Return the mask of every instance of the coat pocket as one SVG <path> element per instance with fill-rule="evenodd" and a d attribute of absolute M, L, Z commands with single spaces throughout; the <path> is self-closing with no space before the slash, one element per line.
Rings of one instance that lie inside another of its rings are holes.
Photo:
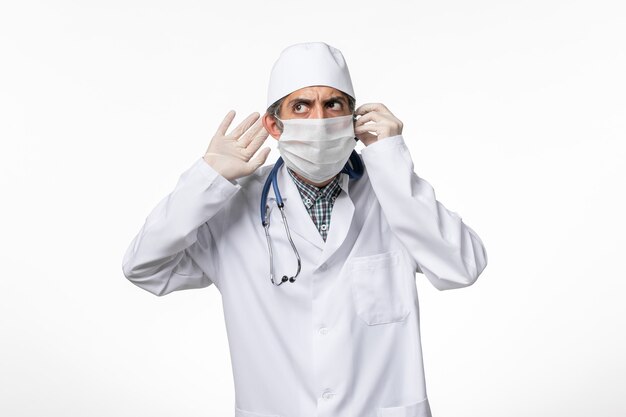
<path fill-rule="evenodd" d="M 235 417 L 282 417 L 276 414 L 268 414 L 258 413 L 241 409 L 235 406 Z"/>
<path fill-rule="evenodd" d="M 409 405 L 403 406 L 391 407 L 379 408 L 377 413 L 377 417 L 431 417 L 431 411 L 429 405 L 428 399 L 424 399 L 423 401 L 417 402 Z"/>
<path fill-rule="evenodd" d="M 354 257 L 349 261 L 348 270 L 356 314 L 369 325 L 373 325 L 397 322 L 404 320 L 410 314 L 408 291 L 404 275 L 404 270 L 399 251 L 391 251 L 384 253 L 361 257 Z"/>

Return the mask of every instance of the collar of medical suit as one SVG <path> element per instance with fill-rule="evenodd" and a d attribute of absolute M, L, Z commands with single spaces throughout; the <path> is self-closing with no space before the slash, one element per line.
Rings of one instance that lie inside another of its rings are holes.
<path fill-rule="evenodd" d="M 356 99 L 347 63 L 339 50 L 322 42 L 313 42 L 296 44 L 284 49 L 272 68 L 268 87 L 267 108 L 278 100 L 299 89 L 310 86 L 321 85 L 333 87 L 351 96 Z"/>
<path fill-rule="evenodd" d="M 323 252 L 318 260 L 318 264 L 325 262 L 332 254 L 345 238 L 354 212 L 354 205 L 350 198 L 348 189 L 349 183 L 349 175 L 340 172 L 339 184 L 344 193 L 339 194 L 333 205 L 333 214 L 340 218 L 342 214 L 347 220 L 344 225 L 338 222 L 331 227 L 337 229 L 330 233 L 325 243 L 315 224 L 311 220 L 306 208 L 302 201 L 298 188 L 287 171 L 286 165 L 282 164 L 277 173 L 277 180 L 280 193 L 285 204 L 284 208 L 290 230 L 296 233 Z M 279 227 L 275 233 L 281 232 L 282 224 L 282 216 L 271 212 L 278 209 L 276 205 L 276 197 L 271 186 L 268 193 L 268 205 L 271 218 L 270 227 L 274 224 L 279 223 Z"/>
<path fill-rule="evenodd" d="M 279 191 L 284 202 L 288 200 L 289 197 L 292 197 L 292 201 L 294 200 L 301 199 L 300 193 L 296 184 L 291 178 L 284 163 L 279 169 L 277 173 L 277 179 Z M 345 173 L 339 173 L 339 187 L 349 196 L 349 176 Z M 268 202 L 270 199 L 273 205 L 277 197 L 275 196 L 273 187 L 270 187 L 268 194 Z M 269 176 L 269 169 L 268 174 Z"/>
<path fill-rule="evenodd" d="M 288 173 L 299 189 L 304 205 L 309 209 L 316 204 L 318 199 L 322 199 L 327 200 L 332 199 L 333 203 L 337 195 L 341 190 L 340 184 L 341 180 L 340 176 L 336 175 L 333 178 L 329 183 L 322 187 L 318 187 L 314 185 L 307 183 L 303 180 L 297 177 L 295 171 L 289 168 L 287 168 Z"/>

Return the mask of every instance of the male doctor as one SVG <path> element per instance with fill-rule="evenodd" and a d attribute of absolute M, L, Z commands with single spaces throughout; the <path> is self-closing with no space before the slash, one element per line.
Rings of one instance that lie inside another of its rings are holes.
<path fill-rule="evenodd" d="M 487 254 L 480 237 L 454 212 L 447 209 L 436 199 L 433 187 L 414 172 L 414 165 L 402 134 L 402 123 L 382 103 L 365 104 L 355 109 L 355 95 L 343 53 L 322 41 L 294 44 L 284 49 L 270 72 L 266 114 L 253 113 L 227 134 L 235 113 L 229 112 L 217 130 L 205 154 L 184 171 L 173 191 L 156 205 L 123 257 L 123 273 L 132 283 L 156 295 L 215 284 L 222 297 L 235 386 L 235 417 L 431 417 L 425 382 L 421 348 L 416 273 L 422 273 L 439 291 L 472 285 L 487 265 Z M 257 152 L 269 134 L 276 139 L 281 158 L 275 174 L 278 194 L 273 186 L 263 187 L 276 164 L 262 166 L 270 152 L 268 146 Z M 355 136 L 366 145 L 358 155 Z M 265 207 L 265 220 L 261 216 L 260 208 Z M 277 206 L 282 195 L 282 210 Z"/>

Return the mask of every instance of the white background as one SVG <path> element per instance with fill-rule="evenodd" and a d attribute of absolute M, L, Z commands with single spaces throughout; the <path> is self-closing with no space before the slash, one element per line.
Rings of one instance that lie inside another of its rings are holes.
<path fill-rule="evenodd" d="M 427 388 L 434 417 L 495 416 L 624 416 L 626 412 L 626 274 L 624 270 L 626 149 L 626 8 L 622 1 L 445 1 L 396 4 L 390 1 L 238 2 L 126 0 L 122 1 L 5 1 L 0 7 L 0 267 L 0 416 L 233 416 L 234 391 L 221 302 L 217 288 L 178 292 L 159 298 L 131 284 L 122 274 L 121 262 L 124 251 L 154 205 L 172 190 L 180 174 L 202 155 L 221 120 L 230 109 L 238 111 L 232 128 L 253 111 L 264 113 L 269 70 L 282 49 L 295 42 L 324 41 L 342 50 L 351 72 L 358 104 L 381 101 L 402 121 L 417 173 L 434 186 L 439 200 L 481 235 L 490 261 L 475 286 L 441 293 L 417 274 Z M 267 164 L 279 157 L 271 136 L 266 143 L 273 148 Z"/>

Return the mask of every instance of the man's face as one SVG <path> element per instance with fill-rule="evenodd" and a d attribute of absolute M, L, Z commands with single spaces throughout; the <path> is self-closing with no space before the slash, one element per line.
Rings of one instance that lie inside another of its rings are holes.
<path fill-rule="evenodd" d="M 329 118 L 350 115 L 350 111 L 346 94 L 334 88 L 326 86 L 310 86 L 294 91 L 285 98 L 280 108 L 279 117 L 284 120 L 298 118 L 307 118 L 311 119 L 322 118 Z M 263 119 L 263 123 L 266 129 L 278 141 L 281 133 L 276 125 L 276 121 L 266 113 Z"/>

